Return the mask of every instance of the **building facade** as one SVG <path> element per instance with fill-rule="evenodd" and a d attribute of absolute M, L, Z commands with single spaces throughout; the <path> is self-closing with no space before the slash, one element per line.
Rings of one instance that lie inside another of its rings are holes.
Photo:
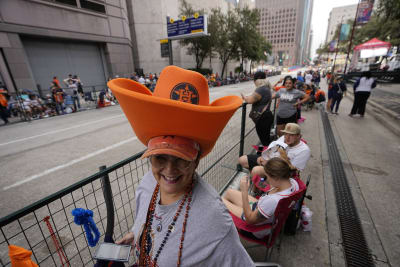
<path fill-rule="evenodd" d="M 272 45 L 272 56 L 269 63 L 279 66 L 289 66 L 305 64 L 308 58 L 311 44 L 310 36 L 312 12 L 313 8 L 313 0 L 256 0 L 255 6 L 260 12 L 260 18 L 259 31 Z"/>
<path fill-rule="evenodd" d="M 10 92 L 15 92 L 15 88 L 22 90 L 27 89 L 37 91 L 47 91 L 53 78 L 56 75 L 60 81 L 70 74 L 79 76 L 84 86 L 98 86 L 97 90 L 104 89 L 107 79 L 111 77 L 130 77 L 135 71 L 139 73 L 159 73 L 165 66 L 169 65 L 169 58 L 161 56 L 160 40 L 167 38 L 167 16 L 178 20 L 180 13 L 181 0 L 20 0 L 0 0 L 0 81 L 5 83 Z M 223 13 L 238 6 L 236 1 L 218 0 L 206 0 L 202 1 L 186 0 L 196 10 L 204 9 L 206 14 L 210 12 L 212 8 L 220 8 Z M 194 68 L 196 64 L 193 55 L 188 55 L 186 48 L 180 45 L 179 40 L 172 41 L 173 64 L 185 68 Z M 203 68 L 209 68 L 216 72 L 220 72 L 222 68 L 219 58 L 206 58 L 203 63 Z M 226 75 L 240 64 L 236 62 L 229 62 L 226 68 Z"/>
<path fill-rule="evenodd" d="M 132 56 L 131 37 L 128 23 L 126 1 L 114 0 L 93 0 L 89 1 L 77 0 L 0 0 L 0 65 L 1 77 L 11 92 L 17 89 L 43 90 L 48 89 L 54 75 L 61 80 L 71 74 L 80 76 L 84 86 L 91 86 L 104 85 L 108 77 L 133 73 L 134 67 Z"/>
<path fill-rule="evenodd" d="M 325 43 L 332 41 L 333 37 L 337 28 L 341 23 L 345 23 L 349 20 L 354 20 L 356 14 L 357 8 L 357 4 L 353 4 L 355 5 L 350 5 L 333 8 L 330 13 L 328 21 L 327 33 L 326 34 Z"/>
<path fill-rule="evenodd" d="M 135 42 L 132 47 L 136 47 L 138 56 L 135 60 L 135 67 L 146 73 L 151 72 L 159 73 L 163 68 L 169 64 L 169 57 L 161 57 L 160 40 L 167 38 L 167 15 L 175 20 L 180 20 L 180 0 L 132 0 L 130 19 L 131 23 L 131 27 L 134 31 L 134 35 L 133 42 Z M 212 8 L 220 8 L 223 13 L 236 7 L 235 1 L 217 0 L 206 0 L 202 1 L 190 0 L 186 0 L 195 10 L 199 10 L 203 9 L 209 14 Z M 172 44 L 173 64 L 185 68 L 195 68 L 195 63 L 193 55 L 187 55 L 187 49 L 181 46 L 178 40 L 174 40 Z M 218 58 L 206 58 L 203 63 L 203 68 L 209 68 L 216 72 L 220 72 L 222 66 Z M 226 68 L 227 74 L 235 68 L 235 62 L 230 62 Z"/>

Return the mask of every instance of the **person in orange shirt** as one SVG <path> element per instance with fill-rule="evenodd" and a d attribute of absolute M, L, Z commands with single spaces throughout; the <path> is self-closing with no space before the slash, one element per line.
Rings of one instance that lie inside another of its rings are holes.
<path fill-rule="evenodd" d="M 8 118 L 8 111 L 7 113 L 8 102 L 6 97 L 5 94 L 7 94 L 7 91 L 3 89 L 0 89 L 0 116 L 1 118 L 4 122 L 4 124 L 8 124 L 9 123 Z"/>
<path fill-rule="evenodd" d="M 61 88 L 60 83 L 57 77 L 55 76 L 54 75 L 52 82 L 56 83 L 57 86 Z"/>

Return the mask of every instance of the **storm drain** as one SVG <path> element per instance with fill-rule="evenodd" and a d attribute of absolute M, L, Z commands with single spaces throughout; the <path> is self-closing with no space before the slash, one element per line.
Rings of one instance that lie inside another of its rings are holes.
<path fill-rule="evenodd" d="M 333 133 L 328 117 L 327 113 L 321 110 L 321 114 L 329 156 L 329 162 L 333 179 L 337 210 L 338 215 L 345 258 L 347 266 L 374 266 L 374 263 L 364 236 L 358 213 L 349 187 L 347 179 Z"/>

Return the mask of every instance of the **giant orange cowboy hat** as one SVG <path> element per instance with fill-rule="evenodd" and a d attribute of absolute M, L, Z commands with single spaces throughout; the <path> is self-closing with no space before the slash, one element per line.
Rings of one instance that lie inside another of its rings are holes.
<path fill-rule="evenodd" d="M 147 146 L 150 139 L 155 137 L 168 135 L 184 137 L 195 141 L 200 145 L 201 151 L 201 158 L 205 156 L 211 151 L 223 129 L 235 111 L 242 103 L 242 99 L 237 96 L 227 96 L 217 99 L 210 104 L 209 101 L 209 92 L 207 80 L 199 73 L 187 70 L 174 66 L 167 66 L 161 73 L 153 93 L 148 88 L 141 84 L 132 80 L 119 78 L 108 82 L 108 87 L 112 90 L 138 138 L 143 144 Z"/>

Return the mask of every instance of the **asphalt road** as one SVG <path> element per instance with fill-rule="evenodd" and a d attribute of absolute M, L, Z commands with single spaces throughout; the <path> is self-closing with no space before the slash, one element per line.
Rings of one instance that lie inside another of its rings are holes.
<path fill-rule="evenodd" d="M 0 171 L 1 175 L 0 184 L 0 218 L 82 179 L 98 171 L 99 166 L 105 165 L 109 166 L 118 162 L 141 151 L 145 148 L 137 139 L 119 106 L 113 106 L 107 108 L 90 110 L 82 112 L 24 123 L 15 124 L 0 128 Z M 240 92 L 249 93 L 254 90 L 254 84 L 249 82 L 220 87 L 210 88 L 210 101 L 226 95 L 240 95 Z M 270 81 L 276 81 L 280 77 L 272 77 Z"/>

